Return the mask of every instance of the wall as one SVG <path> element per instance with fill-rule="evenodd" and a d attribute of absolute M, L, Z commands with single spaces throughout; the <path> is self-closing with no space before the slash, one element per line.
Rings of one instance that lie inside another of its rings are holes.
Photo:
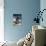
<path fill-rule="evenodd" d="M 36 17 L 36 16 L 35 12 L 39 11 L 40 7 L 40 0 L 5 0 L 4 3 L 5 1 L 5 5 L 4 9 L 5 7 L 4 11 L 5 15 L 4 13 L 4 25 L 5 29 L 4 33 L 5 37 L 5 40 L 10 41 L 17 41 L 21 38 L 25 36 L 30 30 L 31 32 L 32 24 L 34 24 L 33 21 L 34 17 Z M 18 15 L 18 13 L 22 14 L 22 25 L 20 26 L 14 26 L 13 27 L 12 20 L 13 13 L 17 13 Z"/>
<path fill-rule="evenodd" d="M 40 3 L 40 7 L 41 11 L 44 9 L 46 9 L 46 0 L 41 0 Z M 43 14 L 42 18 L 43 16 L 43 23 L 41 20 L 40 25 L 46 26 L 46 11 L 44 11 Z"/>

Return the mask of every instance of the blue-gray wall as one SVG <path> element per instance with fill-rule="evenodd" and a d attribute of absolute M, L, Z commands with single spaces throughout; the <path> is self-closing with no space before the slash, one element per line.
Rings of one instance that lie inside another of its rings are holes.
<path fill-rule="evenodd" d="M 40 25 L 41 25 L 46 27 L 46 10 L 43 12 L 42 18 L 43 16 L 43 23 L 41 20 Z M 43 11 L 41 10 L 46 9 L 46 4 L 46 0 L 41 0 L 40 3 L 40 10 Z"/>
<path fill-rule="evenodd" d="M 35 14 L 38 10 L 39 12 L 40 6 L 40 0 L 5 0 L 5 8 L 4 12 L 5 10 L 4 14 L 5 12 L 4 16 L 5 14 L 4 18 L 6 18 L 4 20 L 5 24 L 4 22 L 5 29 L 5 33 L 4 31 L 5 35 L 5 40 L 10 41 L 17 41 L 21 38 L 25 36 L 31 29 L 32 28 L 32 24 L 34 24 L 33 21 L 34 17 L 36 17 L 36 14 Z M 20 26 L 13 26 L 12 21 L 12 17 L 14 13 L 17 14 L 19 13 L 22 14 L 22 25 Z"/>

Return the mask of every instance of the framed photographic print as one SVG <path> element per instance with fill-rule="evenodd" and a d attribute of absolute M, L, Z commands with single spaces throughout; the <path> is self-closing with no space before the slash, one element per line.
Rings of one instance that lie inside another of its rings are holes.
<path fill-rule="evenodd" d="M 13 24 L 16 25 L 21 25 L 22 23 L 22 14 L 13 14 Z"/>

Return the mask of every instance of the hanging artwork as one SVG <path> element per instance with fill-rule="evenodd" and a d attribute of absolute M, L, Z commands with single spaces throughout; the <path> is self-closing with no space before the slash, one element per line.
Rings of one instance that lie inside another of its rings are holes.
<path fill-rule="evenodd" d="M 22 23 L 22 14 L 13 14 L 13 24 L 17 25 L 21 25 Z"/>

